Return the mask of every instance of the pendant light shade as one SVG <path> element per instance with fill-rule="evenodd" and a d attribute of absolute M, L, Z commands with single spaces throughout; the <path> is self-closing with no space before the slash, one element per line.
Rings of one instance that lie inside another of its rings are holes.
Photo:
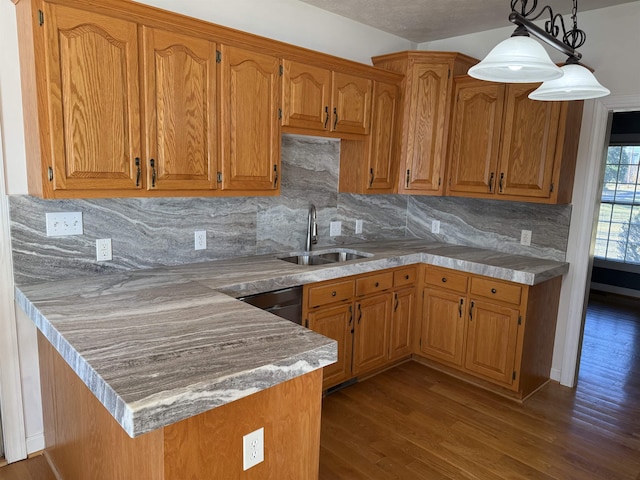
<path fill-rule="evenodd" d="M 511 83 L 522 83 L 543 82 L 562 77 L 563 73 L 561 69 L 554 64 L 541 44 L 527 36 L 512 36 L 495 46 L 481 62 L 469 69 L 468 74 L 472 77 L 483 80 L 489 81 Z"/>
<path fill-rule="evenodd" d="M 533 100 L 550 101 L 576 100 L 598 98 L 611 94 L 609 90 L 601 85 L 587 68 L 577 64 L 568 64 L 561 68 L 564 73 L 563 76 L 557 79 L 544 82 L 539 88 L 529 94 L 529 98 Z"/>

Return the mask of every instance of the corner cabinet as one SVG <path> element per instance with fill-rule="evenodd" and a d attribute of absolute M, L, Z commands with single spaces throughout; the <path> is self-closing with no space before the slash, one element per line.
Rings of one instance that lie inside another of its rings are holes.
<path fill-rule="evenodd" d="M 431 266 L 425 266 L 421 329 L 418 353 L 431 365 L 486 387 L 519 399 L 525 398 L 544 384 L 549 378 L 559 300 L 561 276 L 533 286 L 523 285 Z"/>
<path fill-rule="evenodd" d="M 221 162 L 221 182 L 223 190 L 249 190 L 276 191 L 279 187 L 280 157 L 280 121 L 278 117 L 280 101 L 280 60 L 272 56 L 228 46 L 220 46 L 221 62 L 221 119 L 220 139 L 222 155 Z"/>
<path fill-rule="evenodd" d="M 455 79 L 454 108 L 449 149 L 450 165 L 447 195 L 491 198 L 546 203 L 569 203 L 571 198 L 582 112 L 583 102 L 542 102 L 529 100 L 527 95 L 538 86 L 531 84 L 501 84 L 484 82 L 466 76 Z"/>
<path fill-rule="evenodd" d="M 397 53 L 373 58 L 374 66 L 404 74 L 401 122 L 401 146 L 398 188 L 399 193 L 430 195 L 441 195 L 444 190 L 443 180 L 445 176 L 447 140 L 450 121 L 451 97 L 453 86 L 453 76 L 464 74 L 477 60 L 458 53 L 440 52 L 423 52 L 415 51 Z"/>

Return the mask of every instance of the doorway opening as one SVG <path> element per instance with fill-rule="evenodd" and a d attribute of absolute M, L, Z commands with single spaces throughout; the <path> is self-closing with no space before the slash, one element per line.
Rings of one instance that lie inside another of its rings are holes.
<path fill-rule="evenodd" d="M 590 384 L 590 378 L 596 375 L 609 381 L 608 395 L 619 398 L 624 396 L 640 372 L 640 111 L 613 113 L 611 131 L 604 161 L 604 180 L 599 196 L 599 209 L 593 248 L 594 256 L 579 368 L 578 385 Z"/>

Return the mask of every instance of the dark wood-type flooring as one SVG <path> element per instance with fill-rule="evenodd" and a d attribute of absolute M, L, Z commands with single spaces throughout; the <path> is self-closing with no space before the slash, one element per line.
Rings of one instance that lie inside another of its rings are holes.
<path fill-rule="evenodd" d="M 594 298 L 590 301 L 586 323 L 578 388 L 568 389 L 552 382 L 522 405 L 473 387 L 416 363 L 409 362 L 358 384 L 342 389 L 324 399 L 320 467 L 320 480 L 395 479 L 522 479 L 557 480 L 621 479 L 640 480 L 640 305 L 625 304 L 613 296 L 614 301 Z M 0 468 L 0 480 L 55 480 L 42 456 Z"/>
<path fill-rule="evenodd" d="M 564 480 L 613 479 L 640 479 L 640 306 L 624 306 L 618 301 L 612 306 L 594 298 L 588 309 L 578 387 L 572 390 L 551 382 L 522 405 L 465 384 L 413 362 L 408 363 L 328 396 L 323 403 L 320 480 L 393 479 L 559 479 Z"/>

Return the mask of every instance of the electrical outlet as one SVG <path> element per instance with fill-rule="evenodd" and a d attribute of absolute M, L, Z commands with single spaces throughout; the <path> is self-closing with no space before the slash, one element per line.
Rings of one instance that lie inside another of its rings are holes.
<path fill-rule="evenodd" d="M 111 239 L 110 238 L 106 239 L 96 239 L 96 257 L 97 261 L 108 261 L 112 260 L 112 246 Z"/>
<path fill-rule="evenodd" d="M 440 221 L 438 220 L 432 220 L 431 232 L 435 234 L 441 233 L 440 232 Z"/>
<path fill-rule="evenodd" d="M 243 436 L 243 470 L 245 471 L 264 461 L 264 428 L 261 428 Z"/>
<path fill-rule="evenodd" d="M 521 233 L 521 238 L 520 243 L 525 246 L 529 246 L 531 245 L 532 237 L 532 231 L 528 230 L 522 230 Z"/>
<path fill-rule="evenodd" d="M 195 241 L 194 246 L 195 250 L 202 250 L 206 249 L 207 242 L 206 239 L 206 231 L 195 231 L 194 239 Z"/>
<path fill-rule="evenodd" d="M 82 212 L 56 212 L 54 213 L 46 213 L 46 234 L 48 237 L 53 236 L 60 236 L 79 235 L 83 234 Z"/>
<path fill-rule="evenodd" d="M 359 219 L 358 218 L 355 222 L 355 234 L 361 234 L 363 230 L 363 220 Z"/>
<path fill-rule="evenodd" d="M 330 222 L 330 236 L 340 236 L 341 234 L 341 221 L 334 221 Z"/>

